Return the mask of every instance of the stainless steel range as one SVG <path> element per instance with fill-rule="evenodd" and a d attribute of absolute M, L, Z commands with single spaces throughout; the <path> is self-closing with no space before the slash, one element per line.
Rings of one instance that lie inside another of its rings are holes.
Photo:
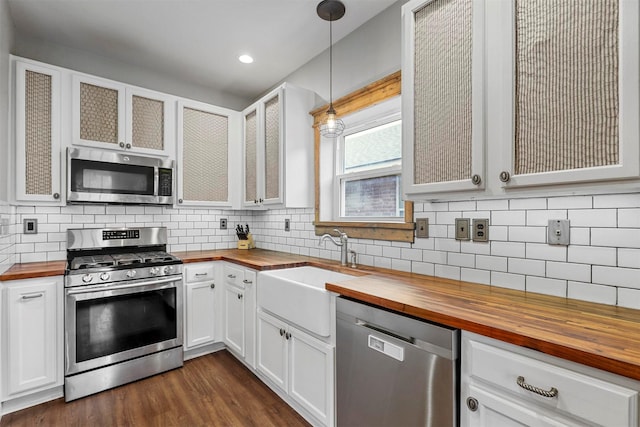
<path fill-rule="evenodd" d="M 73 229 L 67 230 L 67 267 L 65 274 L 65 400 L 69 401 L 155 374 L 183 366 L 183 326 L 182 261 L 166 252 L 167 232 L 165 227 L 143 227 L 139 228 Z"/>

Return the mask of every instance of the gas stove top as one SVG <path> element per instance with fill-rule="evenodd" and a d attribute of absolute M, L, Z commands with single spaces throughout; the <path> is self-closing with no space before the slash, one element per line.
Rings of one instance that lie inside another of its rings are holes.
<path fill-rule="evenodd" d="M 174 276 L 182 274 L 182 260 L 166 252 L 166 228 L 160 227 L 144 227 L 132 229 L 70 229 L 67 233 L 68 240 L 67 263 L 67 268 L 65 272 L 65 287 L 96 285 L 107 285 L 117 282 L 158 278 L 166 276 Z"/>

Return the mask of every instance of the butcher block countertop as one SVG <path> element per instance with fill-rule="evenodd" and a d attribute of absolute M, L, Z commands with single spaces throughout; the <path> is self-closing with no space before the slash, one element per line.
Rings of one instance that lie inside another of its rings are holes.
<path fill-rule="evenodd" d="M 635 379 L 640 381 L 640 310 L 636 310 L 457 281 L 364 266 L 354 269 L 343 267 L 334 261 L 258 249 L 248 250 L 224 250 L 179 252 L 173 253 L 186 263 L 223 260 L 233 262 L 252 269 L 265 270 L 310 265 L 326 268 L 358 276 L 341 282 L 327 284 L 326 288 L 341 295 L 431 321 L 466 330 Z M 17 264 L 0 276 L 2 281 L 64 274 L 64 262 L 40 263 Z"/>

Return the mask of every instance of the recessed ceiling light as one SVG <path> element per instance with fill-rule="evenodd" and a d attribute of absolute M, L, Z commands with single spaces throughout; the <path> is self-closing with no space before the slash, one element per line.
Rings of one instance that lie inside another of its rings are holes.
<path fill-rule="evenodd" d="M 242 55 L 238 58 L 240 62 L 247 64 L 249 64 L 253 62 L 255 60 L 250 56 L 245 54 L 243 55 Z"/>

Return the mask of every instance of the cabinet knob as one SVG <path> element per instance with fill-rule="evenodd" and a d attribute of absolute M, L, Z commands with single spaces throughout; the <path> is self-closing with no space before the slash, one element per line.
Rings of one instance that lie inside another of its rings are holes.
<path fill-rule="evenodd" d="M 210 288 L 213 289 L 215 288 L 215 283 L 211 283 Z"/>
<path fill-rule="evenodd" d="M 237 297 L 240 301 L 243 297 L 243 295 L 241 294 L 237 294 Z"/>
<path fill-rule="evenodd" d="M 183 203 L 183 199 L 178 199 L 178 203 L 181 204 Z"/>
<path fill-rule="evenodd" d="M 510 173 L 507 171 L 502 171 L 499 176 L 500 181 L 504 183 L 508 182 L 510 179 Z"/>
<path fill-rule="evenodd" d="M 289 340 L 291 337 L 291 333 L 287 332 L 285 334 L 285 339 Z"/>
<path fill-rule="evenodd" d="M 125 144 L 124 142 L 120 142 L 119 145 L 121 148 L 125 148 Z"/>
<path fill-rule="evenodd" d="M 263 199 L 261 197 L 259 200 L 259 203 L 263 203 Z"/>
<path fill-rule="evenodd" d="M 285 330 L 281 328 L 280 327 L 279 334 L 280 332 L 280 336 L 284 336 L 285 332 Z"/>
<path fill-rule="evenodd" d="M 477 411 L 479 406 L 477 399 L 476 399 L 472 397 L 468 397 L 466 401 L 467 407 L 473 412 Z"/>
<path fill-rule="evenodd" d="M 131 147 L 132 147 L 130 143 L 127 143 L 126 145 L 126 149 L 131 149 Z"/>
<path fill-rule="evenodd" d="M 60 198 L 60 194 L 58 193 L 54 193 L 53 196 L 54 199 L 58 200 Z"/>
<path fill-rule="evenodd" d="M 480 185 L 482 181 L 482 179 L 479 174 L 474 174 L 471 178 L 472 183 L 475 185 Z"/>

